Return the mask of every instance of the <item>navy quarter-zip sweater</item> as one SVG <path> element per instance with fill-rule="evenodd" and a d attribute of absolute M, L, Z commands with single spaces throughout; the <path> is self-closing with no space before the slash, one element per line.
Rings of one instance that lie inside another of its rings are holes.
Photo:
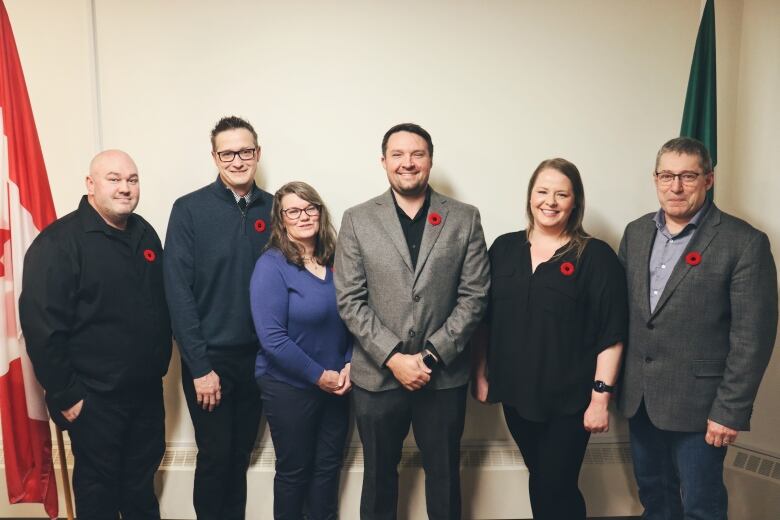
<path fill-rule="evenodd" d="M 270 235 L 270 223 L 272 195 L 254 186 L 252 200 L 243 214 L 230 190 L 218 178 L 215 182 L 180 198 L 173 205 L 166 234 L 164 262 L 164 282 L 174 335 L 183 358 L 193 377 L 199 378 L 213 369 L 207 353 L 217 351 L 227 354 L 232 350 L 244 352 L 249 349 L 256 351 L 259 346 L 250 311 L 249 294 L 249 281 L 256 261 L 262 252 Z"/>

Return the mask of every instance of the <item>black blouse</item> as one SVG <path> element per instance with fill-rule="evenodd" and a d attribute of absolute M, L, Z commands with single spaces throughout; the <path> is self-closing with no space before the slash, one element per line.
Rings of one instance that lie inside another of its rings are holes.
<path fill-rule="evenodd" d="M 576 413 L 586 408 L 589 403 L 598 354 L 609 346 L 625 340 L 627 332 L 627 294 L 624 270 L 612 249 L 603 240 L 590 239 L 578 260 L 574 251 L 538 265 L 532 274 L 530 248 L 525 231 L 504 234 L 496 239 L 489 251 L 491 266 L 491 288 L 487 319 L 491 330 L 488 356 L 489 400 L 513 406 L 523 418 L 535 421 L 543 421 L 556 416 Z"/>

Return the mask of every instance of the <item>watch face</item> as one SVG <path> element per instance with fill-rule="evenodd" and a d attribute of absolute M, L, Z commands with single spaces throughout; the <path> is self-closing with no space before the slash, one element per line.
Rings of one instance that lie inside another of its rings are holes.
<path fill-rule="evenodd" d="M 433 369 L 436 365 L 436 361 L 433 355 L 429 353 L 423 356 L 423 362 L 428 368 Z"/>

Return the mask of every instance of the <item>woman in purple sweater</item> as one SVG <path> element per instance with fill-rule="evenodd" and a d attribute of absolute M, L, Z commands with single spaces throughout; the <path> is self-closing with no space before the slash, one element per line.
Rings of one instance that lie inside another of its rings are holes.
<path fill-rule="evenodd" d="M 309 520 L 332 519 L 338 518 L 338 493 L 343 454 L 348 429 L 349 407 L 346 395 L 351 388 L 350 367 L 352 339 L 338 314 L 332 270 L 336 236 L 328 212 L 316 191 L 305 182 L 291 182 L 280 188 L 274 195 L 271 223 L 271 236 L 265 253 L 258 259 L 250 283 L 251 311 L 261 346 L 256 359 L 255 376 L 259 384 L 276 454 L 276 473 L 274 481 L 274 518 L 300 520 L 305 512 Z"/>

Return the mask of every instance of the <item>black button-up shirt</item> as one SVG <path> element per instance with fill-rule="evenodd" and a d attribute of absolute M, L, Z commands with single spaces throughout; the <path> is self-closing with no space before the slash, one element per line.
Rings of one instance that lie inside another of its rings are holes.
<path fill-rule="evenodd" d="M 47 393 L 47 399 L 54 410 L 65 410 L 84 398 L 87 392 L 141 394 L 161 390 L 160 378 L 166 373 L 171 353 L 171 329 L 163 288 L 161 243 L 153 228 L 139 216 L 131 215 L 124 231 L 108 226 L 84 196 L 78 209 L 48 226 L 33 242 L 25 256 L 22 293 L 19 301 L 20 319 L 28 350 L 37 377 Z"/>
<path fill-rule="evenodd" d="M 409 251 L 413 267 L 416 267 L 416 263 L 418 256 L 426 221 L 426 217 L 430 206 L 430 188 L 426 193 L 424 204 L 412 219 L 399 206 L 396 200 L 395 193 L 391 191 L 398 216 L 404 235 Z"/>
<path fill-rule="evenodd" d="M 579 259 L 573 251 L 542 263 L 532 273 L 530 247 L 524 231 L 499 236 L 490 248 L 491 282 L 488 318 L 491 333 L 489 356 L 490 399 L 513 406 L 524 419 L 542 422 L 553 417 L 581 412 L 589 403 L 597 356 L 602 350 L 625 339 L 627 332 L 627 294 L 624 270 L 611 248 L 600 240 L 590 239 Z"/>

